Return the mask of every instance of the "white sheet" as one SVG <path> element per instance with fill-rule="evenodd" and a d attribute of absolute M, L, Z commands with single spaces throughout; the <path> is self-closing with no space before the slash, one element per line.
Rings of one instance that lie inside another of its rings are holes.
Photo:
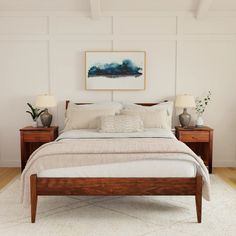
<path fill-rule="evenodd" d="M 44 170 L 37 175 L 40 177 L 195 177 L 197 172 L 197 168 L 195 164 L 187 161 L 179 160 L 136 160 L 138 161 L 133 161 L 118 163 L 114 163 L 98 165 L 83 166 L 77 167 L 60 168 Z M 175 153 L 171 156 L 176 155 Z"/>
<path fill-rule="evenodd" d="M 60 134 L 56 141 L 64 140 L 79 139 L 101 139 L 122 138 L 160 138 L 177 139 L 171 131 L 167 129 L 157 128 L 147 128 L 140 132 L 122 133 L 105 133 L 99 132 L 95 129 L 86 129 L 72 130 L 64 132 Z"/>

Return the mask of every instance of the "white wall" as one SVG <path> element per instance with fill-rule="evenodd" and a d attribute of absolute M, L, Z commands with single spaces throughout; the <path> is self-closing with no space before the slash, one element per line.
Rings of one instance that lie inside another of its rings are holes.
<path fill-rule="evenodd" d="M 197 21 L 191 13 L 174 14 L 170 13 L 107 13 L 98 20 L 91 20 L 87 13 L 51 12 L 32 12 L 0 12 L 0 106 L 1 110 L 0 119 L 0 166 L 17 166 L 20 162 L 19 128 L 26 126 L 30 123 L 30 117 L 25 112 L 26 108 L 26 102 L 34 102 L 36 95 L 49 92 L 54 93 L 59 102 L 58 107 L 52 110 L 54 117 L 54 122 L 62 126 L 64 113 L 64 100 L 69 99 L 80 102 L 89 102 L 109 100 L 127 100 L 135 102 L 150 102 L 173 97 L 177 94 L 184 93 L 191 93 L 198 96 L 210 89 L 212 93 L 212 100 L 204 116 L 206 124 L 215 129 L 214 144 L 214 165 L 227 166 L 236 166 L 236 148 L 234 136 L 236 132 L 236 111 L 235 107 L 236 97 L 236 16 L 219 16 L 213 15 Z M 108 91 L 84 91 L 84 84 L 84 54 L 85 50 L 145 50 L 147 54 L 147 87 L 145 91 L 119 91 L 113 93 Z"/>

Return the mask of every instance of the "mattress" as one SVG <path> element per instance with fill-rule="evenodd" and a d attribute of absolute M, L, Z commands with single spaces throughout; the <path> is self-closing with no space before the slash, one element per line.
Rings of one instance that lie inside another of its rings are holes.
<path fill-rule="evenodd" d="M 191 162 L 182 160 L 141 160 L 125 162 L 117 163 L 104 164 L 84 166 L 74 167 L 61 168 L 49 169 L 39 172 L 38 177 L 195 177 L 197 172 L 197 168 L 195 164 Z"/>

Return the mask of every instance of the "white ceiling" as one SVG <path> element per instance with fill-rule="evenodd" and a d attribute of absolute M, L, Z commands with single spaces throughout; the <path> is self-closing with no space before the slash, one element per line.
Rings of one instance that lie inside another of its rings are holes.
<path fill-rule="evenodd" d="M 100 0 L 101 6 L 102 11 L 161 11 L 195 11 L 198 6 L 200 1 L 205 1 L 203 0 Z M 0 0 L 0 11 L 31 10 L 46 10 L 65 11 L 69 10 L 90 11 L 90 0 Z M 209 11 L 236 11 L 236 0 L 212 0 L 212 2 Z"/>

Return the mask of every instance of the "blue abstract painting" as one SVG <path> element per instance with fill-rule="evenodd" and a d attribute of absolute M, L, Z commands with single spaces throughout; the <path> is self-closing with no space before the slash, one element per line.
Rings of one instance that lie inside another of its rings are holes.
<path fill-rule="evenodd" d="M 144 51 L 123 51 L 101 52 L 86 52 L 86 78 L 85 85 L 87 90 L 145 90 L 145 81 L 146 67 L 145 65 L 146 55 Z"/>
<path fill-rule="evenodd" d="M 137 66 L 132 60 L 128 59 L 124 59 L 121 64 L 117 63 L 101 64 L 93 65 L 89 68 L 88 73 L 88 77 L 102 77 L 102 76 L 110 78 L 129 77 L 131 76 L 138 77 L 142 75 L 142 68 Z"/>

